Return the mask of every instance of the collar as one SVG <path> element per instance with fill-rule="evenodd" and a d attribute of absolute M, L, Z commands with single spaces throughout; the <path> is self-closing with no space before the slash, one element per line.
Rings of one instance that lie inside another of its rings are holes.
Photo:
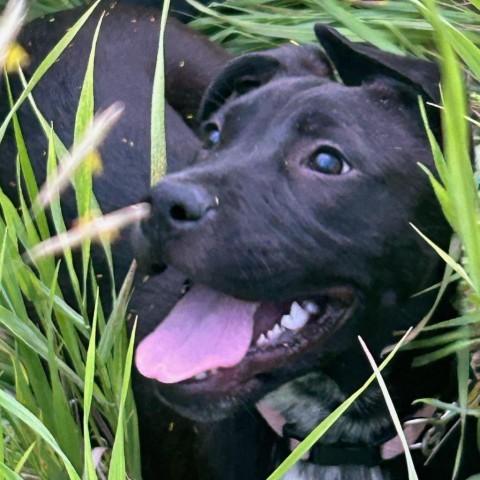
<path fill-rule="evenodd" d="M 399 435 L 393 432 L 375 444 L 368 444 L 360 443 L 354 444 L 340 443 L 325 445 L 317 443 L 303 456 L 302 460 L 318 465 L 364 465 L 368 467 L 378 466 L 384 461 L 393 459 L 404 453 L 402 443 Z M 257 404 L 257 409 L 267 423 L 287 444 L 289 450 L 293 451 L 304 438 L 295 432 L 294 424 L 288 424 L 286 420 L 279 412 L 272 409 L 262 402 Z M 435 412 L 435 408 L 431 405 L 425 405 L 414 413 L 415 414 L 403 423 L 403 431 L 408 445 L 412 449 L 417 447 L 417 443 L 428 422 Z"/>

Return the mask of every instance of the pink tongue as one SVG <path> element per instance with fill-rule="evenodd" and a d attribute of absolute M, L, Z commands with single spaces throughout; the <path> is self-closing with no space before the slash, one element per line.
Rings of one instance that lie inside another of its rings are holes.
<path fill-rule="evenodd" d="M 180 300 L 161 324 L 139 344 L 136 353 L 136 365 L 141 374 L 150 378 L 154 378 L 163 383 L 175 383 L 195 376 L 210 369 L 234 366 L 242 360 L 248 351 L 253 336 L 253 316 L 259 304 L 239 300 L 201 285 L 196 285 Z"/>

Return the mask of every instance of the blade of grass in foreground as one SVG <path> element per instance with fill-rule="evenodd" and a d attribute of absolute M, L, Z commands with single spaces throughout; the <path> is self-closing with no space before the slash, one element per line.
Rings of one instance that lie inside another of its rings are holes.
<path fill-rule="evenodd" d="M 97 294 L 90 338 L 87 353 L 87 357 L 85 371 L 85 383 L 83 409 L 83 425 L 84 447 L 84 475 L 86 480 L 93 480 L 97 478 L 92 456 L 92 450 L 89 431 L 89 419 L 92 402 L 95 376 L 95 356 L 96 342 L 97 316 L 99 301 L 98 291 Z"/>
<path fill-rule="evenodd" d="M 53 129 L 48 123 L 38 108 L 31 94 L 28 97 L 30 104 L 45 134 L 51 143 L 55 152 L 61 157 L 65 157 L 69 154 L 67 149 Z M 112 254 L 110 244 L 108 241 L 101 238 L 100 241 L 102 245 L 107 261 L 111 283 L 112 298 L 115 298 L 115 291 L 116 293 Z M 56 224 L 56 232 L 60 233 L 66 230 L 62 217 L 57 215 Z M 98 203 L 92 191 L 92 205 L 91 207 L 93 211 L 101 211 Z M 78 283 L 77 274 L 69 267 L 69 272 L 72 283 Z M 71 254 L 67 248 L 64 252 L 66 260 L 71 262 Z M 20 69 L 19 74 L 22 80 L 24 88 L 26 88 L 27 83 Z M 102 328 L 102 323 L 100 322 L 98 327 Z M 96 291 L 95 285 L 91 291 Z M 80 307 L 84 307 L 82 301 Z M 102 320 L 100 315 L 99 320 Z"/>
<path fill-rule="evenodd" d="M 458 263 L 449 255 L 434 243 L 427 237 L 417 228 L 412 224 L 410 224 L 415 231 L 428 243 L 447 264 L 468 284 L 474 291 L 478 292 L 469 276 L 463 267 Z"/>
<path fill-rule="evenodd" d="M 368 359 L 376 377 L 387 405 L 390 414 L 396 430 L 402 444 L 405 453 L 409 480 L 418 480 L 410 450 L 401 425 L 400 420 L 396 411 L 392 400 L 380 371 L 373 357 L 362 338 L 358 337 L 362 347 Z"/>
<path fill-rule="evenodd" d="M 94 120 L 94 62 L 97 42 L 105 11 L 100 16 L 94 35 L 90 54 L 81 92 L 75 120 L 74 137 L 74 144 L 80 141 Z M 95 150 L 90 153 L 90 158 L 81 164 L 75 176 L 74 182 L 75 186 L 78 216 L 81 219 L 88 217 L 92 205 L 93 189 L 93 177 L 95 170 L 99 168 L 100 161 L 92 161 L 100 154 Z M 82 290 L 85 298 L 87 294 L 88 265 L 89 263 L 91 242 L 87 239 L 82 245 L 82 271 L 83 275 Z"/>
<path fill-rule="evenodd" d="M 132 261 L 132 262 L 123 283 L 122 287 L 114 305 L 105 329 L 97 349 L 99 359 L 102 363 L 106 363 L 114 345 L 114 342 L 122 328 L 124 323 L 124 316 L 128 303 L 132 289 L 134 279 L 137 266 L 136 261 Z"/>
<path fill-rule="evenodd" d="M 81 444 L 81 431 L 77 423 L 71 413 L 71 406 L 65 391 L 65 386 L 62 380 L 62 376 L 56 363 L 55 353 L 57 352 L 58 346 L 55 333 L 56 329 L 53 319 L 53 310 L 55 291 L 55 287 L 58 283 L 58 275 L 60 264 L 58 264 L 50 285 L 50 297 L 48 303 L 45 302 L 44 312 L 42 322 L 46 331 L 49 350 L 48 361 L 52 395 L 52 405 L 55 413 L 53 417 L 54 421 L 54 429 L 52 431 L 59 445 L 75 467 L 76 471 L 80 471 L 82 464 L 82 452 L 78 449 L 78 445 Z"/>
<path fill-rule="evenodd" d="M 348 408 L 357 400 L 376 378 L 374 373 L 368 379 L 363 386 L 347 399 L 311 432 L 295 449 L 279 467 L 269 476 L 267 480 L 280 480 L 282 476 L 286 474 L 289 469 L 303 457 L 308 451 L 329 429 Z M 379 367 L 379 371 L 382 371 L 392 359 L 404 342 L 411 330 L 411 327 Z"/>
<path fill-rule="evenodd" d="M 15 466 L 15 473 L 20 474 L 25 464 L 29 458 L 34 449 L 36 445 L 36 442 L 33 442 L 25 452 Z"/>
<path fill-rule="evenodd" d="M 462 349 L 457 352 L 457 375 L 459 398 L 459 406 L 461 410 L 460 419 L 461 417 L 461 429 L 460 438 L 457 450 L 457 454 L 455 460 L 454 471 L 452 475 L 454 479 L 458 478 L 459 471 L 463 454 L 463 449 L 465 441 L 466 425 L 466 413 L 468 402 L 468 390 L 470 366 L 470 355 L 468 349 Z"/>
<path fill-rule="evenodd" d="M 477 302 L 480 295 L 480 232 L 478 226 L 478 193 L 474 178 L 469 149 L 469 131 L 467 123 L 467 96 L 460 64 L 454 50 L 460 53 L 467 64 L 474 72 L 478 72 L 480 53 L 460 35 L 452 34 L 452 30 L 446 27 L 446 22 L 439 12 L 437 4 L 434 0 L 411 0 L 431 24 L 434 30 L 434 38 L 440 54 L 441 77 L 443 98 L 442 125 L 443 129 L 446 173 L 448 178 L 445 184 L 452 210 L 450 214 L 455 218 L 454 227 L 462 242 L 466 258 L 465 267 L 467 278 L 463 278 L 474 292 Z M 432 354 L 447 353 L 456 347 L 459 404 L 464 411 L 467 407 L 469 364 L 468 341 L 465 346 L 460 342 L 456 342 Z M 465 432 L 465 413 L 460 416 L 461 422 L 461 436 L 456 455 L 453 478 L 458 476 L 462 455 Z M 421 361 L 417 358 L 417 364 Z"/>
<path fill-rule="evenodd" d="M 79 476 L 75 471 L 74 467 L 61 449 L 52 435 L 39 419 L 29 411 L 15 399 L 5 391 L 0 390 L 0 406 L 14 416 L 32 428 L 32 430 L 40 436 L 58 455 L 60 457 L 71 480 L 81 480 Z"/>
<path fill-rule="evenodd" d="M 165 127 L 165 79 L 164 56 L 164 35 L 170 2 L 170 0 L 164 0 L 160 25 L 159 44 L 155 72 L 152 95 L 151 128 L 151 185 L 155 184 L 165 175 L 167 167 Z"/>
<path fill-rule="evenodd" d="M 3 463 L 0 463 L 0 474 L 4 477 L 1 477 L 5 480 L 24 480 L 19 475 L 9 468 Z"/>
<path fill-rule="evenodd" d="M 125 414 L 125 407 L 129 388 L 133 355 L 134 341 L 136 329 L 136 321 L 132 329 L 130 341 L 125 361 L 125 366 L 121 394 L 119 409 L 119 414 L 116 434 L 112 454 L 108 479 L 111 480 L 116 480 L 126 478 L 125 471 L 125 458 L 124 454 L 125 448 L 124 444 L 125 440 L 124 437 L 125 421 L 127 420 Z"/>

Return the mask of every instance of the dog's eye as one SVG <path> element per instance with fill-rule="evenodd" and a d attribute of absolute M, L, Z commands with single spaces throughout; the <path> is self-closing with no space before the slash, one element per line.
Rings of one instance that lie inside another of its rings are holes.
<path fill-rule="evenodd" d="M 334 175 L 338 175 L 349 172 L 352 168 L 340 153 L 322 149 L 315 152 L 309 160 L 307 164 L 309 168 L 323 174 Z"/>
<path fill-rule="evenodd" d="M 208 123 L 204 128 L 204 144 L 205 148 L 211 148 L 219 144 L 221 137 L 219 126 L 214 123 Z"/>

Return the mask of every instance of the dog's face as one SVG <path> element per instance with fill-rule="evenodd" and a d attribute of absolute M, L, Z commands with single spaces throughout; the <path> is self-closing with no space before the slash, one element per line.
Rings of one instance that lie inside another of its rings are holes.
<path fill-rule="evenodd" d="M 430 150 L 418 108 L 418 94 L 431 99 L 436 93 L 437 73 L 431 64 L 386 54 L 370 47 L 353 45 L 330 30 L 319 28 L 317 32 L 344 82 L 333 81 L 328 62 L 312 50 L 292 47 L 272 53 L 248 55 L 232 62 L 211 86 L 203 102 L 203 133 L 205 140 L 195 167 L 165 178 L 151 193 L 152 217 L 142 225 L 140 259 L 161 268 L 169 264 L 185 274 L 192 286 L 156 330 L 145 338 L 137 349 L 136 364 L 141 373 L 159 381 L 159 395 L 188 416 L 205 420 L 224 417 L 238 404 L 255 401 L 283 383 L 348 355 L 359 333 L 367 338 L 376 353 L 391 340 L 391 332 L 419 320 L 410 296 L 436 281 L 439 261 L 409 225 L 410 221 L 444 247 L 449 235 L 426 177 L 418 168 L 417 161 L 432 167 Z"/>

